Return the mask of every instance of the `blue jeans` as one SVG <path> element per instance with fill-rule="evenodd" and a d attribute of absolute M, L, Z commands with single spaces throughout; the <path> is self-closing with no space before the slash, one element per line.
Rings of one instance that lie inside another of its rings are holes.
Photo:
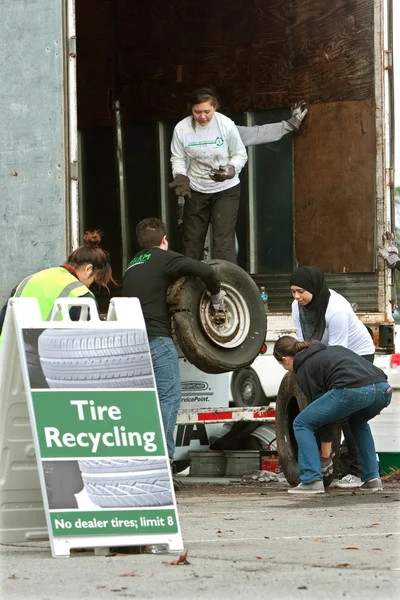
<path fill-rule="evenodd" d="M 368 422 L 390 404 L 392 393 L 392 389 L 386 381 L 359 388 L 332 389 L 306 407 L 294 420 L 293 427 L 298 446 L 298 458 L 300 478 L 303 483 L 308 483 L 318 480 L 322 480 L 319 451 L 314 432 L 320 427 L 347 417 L 351 429 L 355 437 L 359 453 L 362 481 L 367 481 L 379 476 L 379 468 L 376 456 L 374 442 Z"/>
<path fill-rule="evenodd" d="M 173 460 L 175 451 L 174 432 L 177 418 L 177 414 L 181 403 L 181 389 L 178 354 L 174 345 L 172 338 L 157 336 L 149 336 L 149 342 L 153 366 L 160 405 L 168 453 L 169 457 Z"/>

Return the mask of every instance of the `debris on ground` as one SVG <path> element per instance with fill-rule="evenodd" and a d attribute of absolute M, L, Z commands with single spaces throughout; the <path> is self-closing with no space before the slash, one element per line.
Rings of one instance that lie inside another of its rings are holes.
<path fill-rule="evenodd" d="M 391 473 L 382 477 L 382 481 L 391 482 L 395 482 L 400 481 L 400 469 L 392 469 Z"/>
<path fill-rule="evenodd" d="M 188 549 L 184 554 L 180 555 L 178 559 L 171 561 L 163 561 L 162 565 L 163 564 L 167 566 L 173 566 L 181 564 L 185 565 L 189 565 L 190 564 L 188 560 L 187 562 Z"/>
<path fill-rule="evenodd" d="M 257 482 L 262 483 L 275 482 L 279 481 L 277 474 L 269 471 L 259 470 L 247 475 L 242 475 L 242 482 L 246 483 L 249 482 Z"/>

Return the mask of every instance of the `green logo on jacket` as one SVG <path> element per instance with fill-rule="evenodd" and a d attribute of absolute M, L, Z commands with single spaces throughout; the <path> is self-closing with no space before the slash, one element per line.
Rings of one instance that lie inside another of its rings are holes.
<path fill-rule="evenodd" d="M 134 265 L 137 263 L 146 261 L 150 259 L 151 255 L 151 253 L 145 254 L 147 253 L 145 253 L 132 259 L 128 266 L 129 267 Z"/>

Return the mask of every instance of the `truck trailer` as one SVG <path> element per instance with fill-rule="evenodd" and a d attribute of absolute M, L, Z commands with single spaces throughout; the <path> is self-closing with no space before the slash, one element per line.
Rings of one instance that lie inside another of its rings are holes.
<path fill-rule="evenodd" d="M 271 354 L 274 340 L 293 331 L 289 277 L 296 265 L 319 265 L 325 272 L 328 285 L 356 305 L 358 315 L 371 329 L 377 352 L 392 353 L 394 346 L 392 310 L 395 304 L 394 276 L 377 252 L 385 232 L 394 230 L 392 8 L 391 0 L 250 0 L 246 3 L 223 0 L 206 9 L 187 0 L 135 2 L 128 0 L 31 0 L 27 2 L 0 0 L 1 61 L 0 116 L 2 215 L 0 239 L 3 268 L 0 273 L 0 299 L 4 304 L 12 288 L 29 274 L 62 263 L 68 253 L 82 241 L 85 230 L 99 227 L 104 233 L 104 247 L 110 251 L 114 274 L 118 280 L 137 249 L 134 227 L 144 217 L 157 216 L 167 224 L 171 249 L 181 250 L 180 233 L 176 221 L 176 198 L 171 189 L 170 144 L 175 124 L 186 115 L 185 95 L 201 85 L 217 89 L 222 111 L 240 125 L 275 123 L 289 117 L 292 104 L 305 100 L 309 112 L 300 130 L 276 142 L 248 148 L 248 163 L 241 175 L 241 204 L 237 227 L 239 249 L 238 264 L 269 294 L 268 324 L 263 352 Z M 213 418 L 193 403 L 185 418 L 183 409 L 179 422 L 201 423 L 250 418 L 266 420 L 268 411 L 235 409 L 227 413 L 228 398 L 223 394 Z M 106 313 L 109 297 L 95 290 L 101 309 Z M 111 289 L 111 296 L 120 295 L 119 287 Z"/>

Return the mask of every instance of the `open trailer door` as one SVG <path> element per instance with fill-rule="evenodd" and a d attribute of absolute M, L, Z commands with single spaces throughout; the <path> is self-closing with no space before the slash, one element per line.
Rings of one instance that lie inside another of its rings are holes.
<path fill-rule="evenodd" d="M 0 37 L 2 41 L 2 58 L 0 62 L 0 146 L 1 150 L 0 177 L 2 184 L 2 216 L 0 227 L 0 255 L 7 258 L 7 268 L 0 270 L 0 301 L 5 301 L 13 287 L 28 274 L 60 263 L 65 259 L 65 255 L 78 240 L 76 150 L 76 112 L 75 73 L 74 0 L 31 0 L 24 2 L 0 0 Z"/>

